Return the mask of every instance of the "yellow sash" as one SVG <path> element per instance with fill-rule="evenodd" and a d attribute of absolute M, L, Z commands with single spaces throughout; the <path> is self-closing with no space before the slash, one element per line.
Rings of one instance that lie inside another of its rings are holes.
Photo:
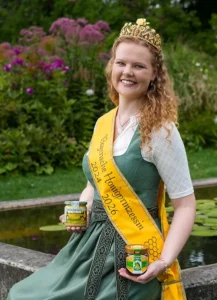
<path fill-rule="evenodd" d="M 136 194 L 116 165 L 113 158 L 113 141 L 114 125 L 117 107 L 99 119 L 92 139 L 89 154 L 89 164 L 92 175 L 107 214 L 115 228 L 127 244 L 144 244 L 153 250 L 150 254 L 150 262 L 157 260 L 160 256 L 163 246 L 165 238 L 169 229 L 165 209 L 165 195 L 163 183 L 161 181 L 158 197 L 158 202 L 159 216 L 161 220 L 161 232 L 141 200 Z M 184 289 L 181 280 L 178 261 L 176 260 L 166 273 L 161 274 L 158 278 L 162 283 L 162 300 L 181 300 L 186 299 Z"/>

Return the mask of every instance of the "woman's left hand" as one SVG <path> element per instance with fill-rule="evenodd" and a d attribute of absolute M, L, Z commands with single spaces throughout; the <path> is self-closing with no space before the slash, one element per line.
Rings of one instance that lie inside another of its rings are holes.
<path fill-rule="evenodd" d="M 142 284 L 146 284 L 147 283 L 156 277 L 157 277 L 157 275 L 165 271 L 165 264 L 163 261 L 159 260 L 157 260 L 149 265 L 146 272 L 143 274 L 138 276 L 134 275 L 130 275 L 125 268 L 121 268 L 119 271 L 119 275 L 128 279 Z"/>

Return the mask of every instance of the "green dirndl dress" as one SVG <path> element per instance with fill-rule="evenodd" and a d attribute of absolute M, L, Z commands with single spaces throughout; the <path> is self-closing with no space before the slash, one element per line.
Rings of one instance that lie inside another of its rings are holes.
<path fill-rule="evenodd" d="M 83 167 L 86 177 L 94 187 L 94 198 L 90 223 L 88 229 L 82 233 L 74 233 L 67 244 L 58 254 L 53 261 L 45 267 L 38 270 L 30 276 L 23 280 L 13 286 L 8 295 L 7 300 L 117 300 L 159 300 L 161 297 L 161 284 L 156 278 L 144 285 L 130 281 L 120 276 L 117 271 L 120 267 L 125 267 L 125 263 L 124 242 L 115 229 L 108 218 L 105 212 L 101 201 L 94 184 L 88 165 L 87 155 L 85 155 L 83 161 Z M 156 207 L 158 190 L 160 181 L 160 177 L 156 168 L 153 164 L 146 161 L 141 157 L 140 138 L 138 131 L 136 131 L 127 150 L 123 155 L 114 157 L 116 163 L 120 170 L 148 209 Z M 155 221 L 160 228 L 160 220 L 156 217 Z"/>

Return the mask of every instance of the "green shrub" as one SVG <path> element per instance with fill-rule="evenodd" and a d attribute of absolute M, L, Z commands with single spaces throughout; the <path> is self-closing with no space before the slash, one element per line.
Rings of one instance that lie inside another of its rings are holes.
<path fill-rule="evenodd" d="M 179 109 L 180 115 L 180 122 L 188 120 L 198 115 L 205 110 L 213 112 L 217 112 L 217 87 L 216 83 L 217 73 L 217 62 L 211 57 L 206 54 L 195 51 L 191 49 L 186 45 L 178 44 L 174 45 L 166 45 L 165 50 L 165 58 L 168 69 L 174 81 L 174 88 L 180 99 L 180 105 Z"/>
<path fill-rule="evenodd" d="M 180 124 L 180 128 L 179 129 L 183 140 L 187 148 L 193 150 L 200 150 L 203 148 L 216 148 L 217 150 L 217 115 L 213 113 L 207 112 L 203 112 L 205 113 L 200 113 L 200 115 L 195 115 L 192 119 L 185 122 L 184 121 Z"/>
<path fill-rule="evenodd" d="M 99 109 L 103 109 L 104 104 L 102 83 L 105 54 L 102 60 L 102 42 L 110 27 L 104 22 L 100 21 L 93 25 L 83 19 L 75 20 L 63 18 L 53 23 L 50 29 L 51 34 L 47 36 L 43 29 L 34 26 L 21 31 L 20 46 L 12 46 L 8 43 L 0 44 L 0 62 L 2 66 L 0 73 L 0 174 L 14 171 L 44 173 L 51 174 L 56 166 L 65 167 L 71 165 L 80 165 L 82 157 L 88 145 Z M 96 101 L 97 97 L 101 101 Z"/>

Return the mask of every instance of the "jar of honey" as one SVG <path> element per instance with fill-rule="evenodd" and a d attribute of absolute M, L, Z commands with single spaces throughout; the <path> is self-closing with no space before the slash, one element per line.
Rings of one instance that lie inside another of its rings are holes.
<path fill-rule="evenodd" d="M 147 247 L 141 244 L 130 244 L 132 245 L 127 245 L 125 246 L 126 256 L 126 268 L 129 273 L 135 275 L 139 275 L 145 273 L 148 267 L 149 261 L 149 256 L 148 254 L 149 252 Z"/>
<path fill-rule="evenodd" d="M 87 223 L 87 202 L 81 201 L 66 201 L 65 204 L 64 214 L 65 218 L 65 225 L 68 226 L 82 227 L 86 227 Z"/>

